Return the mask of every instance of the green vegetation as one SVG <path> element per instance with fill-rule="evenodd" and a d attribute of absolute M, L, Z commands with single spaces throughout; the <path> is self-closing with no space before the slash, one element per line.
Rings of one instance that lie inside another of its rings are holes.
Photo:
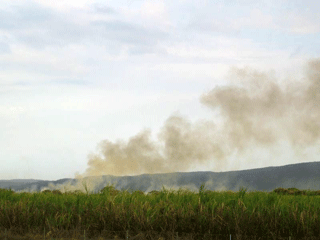
<path fill-rule="evenodd" d="M 242 188 L 237 192 L 217 192 L 206 190 L 203 184 L 197 193 L 186 190 L 170 191 L 164 188 L 160 191 L 154 191 L 148 194 L 138 191 L 130 192 L 117 190 L 112 186 L 108 185 L 97 194 L 77 192 L 70 192 L 62 193 L 57 190 L 52 191 L 48 190 L 38 193 L 16 193 L 12 190 L 0 189 L 0 238 L 3 238 L 5 230 L 13 236 L 32 236 L 32 240 L 38 236 L 43 239 L 45 229 L 46 237 L 83 239 L 83 231 L 85 230 L 87 239 L 101 237 L 110 238 L 110 232 L 119 232 L 122 238 L 125 238 L 126 231 L 129 230 L 131 237 L 141 233 L 146 238 L 134 238 L 138 239 L 157 239 L 161 236 L 172 236 L 188 234 L 189 239 L 198 239 L 212 234 L 223 234 L 227 237 L 216 239 L 228 239 L 228 234 L 237 235 L 239 239 L 250 239 L 241 236 L 249 236 L 264 237 L 264 239 L 276 239 L 280 236 L 285 237 L 291 236 L 291 239 L 302 239 L 302 237 L 320 236 L 320 208 L 320 191 L 277 188 L 272 192 L 248 192 Z M 149 232 L 158 232 L 158 238 L 147 234 Z M 215 239 L 212 235 L 209 239 Z"/>

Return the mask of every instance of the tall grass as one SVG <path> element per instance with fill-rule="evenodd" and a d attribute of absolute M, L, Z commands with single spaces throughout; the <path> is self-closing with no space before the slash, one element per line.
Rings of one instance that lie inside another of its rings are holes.
<path fill-rule="evenodd" d="M 198 192 L 180 189 L 176 191 L 167 190 L 163 187 L 161 191 L 145 194 L 140 191 L 129 192 L 116 190 L 113 185 L 108 185 L 98 194 L 86 192 L 62 193 L 56 190 L 37 193 L 16 193 L 11 190 L 0 189 L 0 231 L 4 232 L 6 228 L 12 234 L 26 235 L 31 234 L 43 234 L 44 229 L 52 236 L 59 236 L 70 237 L 77 232 L 82 235 L 84 229 L 88 238 L 99 236 L 104 232 L 113 231 L 138 233 L 152 231 L 160 232 L 185 233 L 197 236 L 204 236 L 209 233 L 220 234 L 251 235 L 268 237 L 273 240 L 275 236 L 291 236 L 300 239 L 301 237 L 320 236 L 319 221 L 320 191 L 314 192 L 308 190 L 301 191 L 297 189 L 276 189 L 272 192 L 248 192 L 242 188 L 237 192 L 217 192 L 206 190 L 202 184 Z"/>

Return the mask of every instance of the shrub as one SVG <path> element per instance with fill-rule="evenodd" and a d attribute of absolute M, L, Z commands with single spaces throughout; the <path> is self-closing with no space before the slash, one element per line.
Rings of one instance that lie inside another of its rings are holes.
<path fill-rule="evenodd" d="M 140 190 L 137 190 L 132 193 L 134 193 L 142 195 L 144 195 L 144 192 Z"/>
<path fill-rule="evenodd" d="M 158 191 L 154 190 L 150 192 L 149 191 L 148 196 L 149 194 L 152 195 L 159 195 L 161 193 Z"/>
<path fill-rule="evenodd" d="M 115 186 L 107 186 L 105 187 L 104 188 L 100 190 L 100 194 L 109 194 L 113 196 L 117 195 L 117 194 L 121 192 L 113 187 Z"/>

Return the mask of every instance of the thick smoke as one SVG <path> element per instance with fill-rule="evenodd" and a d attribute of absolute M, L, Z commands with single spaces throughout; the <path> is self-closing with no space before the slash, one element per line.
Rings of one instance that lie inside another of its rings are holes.
<path fill-rule="evenodd" d="M 288 82 L 288 85 L 282 86 L 271 79 L 265 74 L 250 73 L 249 71 L 238 70 L 237 73 L 243 79 L 248 80 L 242 82 L 242 86 L 235 86 L 219 87 L 206 94 L 201 97 L 201 102 L 212 109 L 219 109 L 224 121 L 223 132 L 228 135 L 232 146 L 239 149 L 248 148 L 253 143 L 264 145 L 274 144 L 281 140 L 288 140 L 293 147 L 306 147 L 315 144 L 319 140 L 320 126 L 320 60 L 309 61 L 307 68 L 305 80 L 296 84 L 292 81 Z"/>
<path fill-rule="evenodd" d="M 200 101 L 206 106 L 215 111 L 219 112 L 223 120 L 221 125 L 216 124 L 214 120 L 191 123 L 186 119 L 176 115 L 169 117 L 158 135 L 158 141 L 152 140 L 150 131 L 146 130 L 131 138 L 126 142 L 119 141 L 115 143 L 105 140 L 99 144 L 99 154 L 93 154 L 89 156 L 88 167 L 84 175 L 78 175 L 76 177 L 106 175 L 133 175 L 147 173 L 160 173 L 182 171 L 188 171 L 193 164 L 205 164 L 213 161 L 216 166 L 216 170 L 226 165 L 229 156 L 233 153 L 238 153 L 255 146 L 267 147 L 276 144 L 280 141 L 288 141 L 293 148 L 303 148 L 317 144 L 320 136 L 320 60 L 312 60 L 306 65 L 305 78 L 300 81 L 291 80 L 281 84 L 275 80 L 272 74 L 261 73 L 246 69 L 233 69 L 232 74 L 234 84 L 230 85 L 217 87 L 201 96 Z"/>
<path fill-rule="evenodd" d="M 152 139 L 150 130 L 145 130 L 125 141 L 111 142 L 107 140 L 102 141 L 98 147 L 98 153 L 89 155 L 88 167 L 84 174 L 76 174 L 77 179 L 92 176 L 112 175 L 117 176 L 189 171 L 192 166 L 200 164 L 205 166 L 213 163 L 214 169 L 207 169 L 211 171 L 218 171 L 228 165 L 228 161 L 231 155 L 239 156 L 249 149 L 260 147 L 267 149 L 282 142 L 288 143 L 293 150 L 298 149 L 302 150 L 319 144 L 320 132 L 320 59 L 309 61 L 306 66 L 304 78 L 299 81 L 292 79 L 281 82 L 277 81 L 272 74 L 261 73 L 248 69 L 232 69 L 231 74 L 233 80 L 232 84 L 217 87 L 201 96 L 200 101 L 210 109 L 219 113 L 222 119 L 218 124 L 215 120 L 192 123 L 182 116 L 176 115 L 171 116 L 167 119 L 159 133 L 156 140 Z"/>
<path fill-rule="evenodd" d="M 225 158 L 225 153 L 221 148 L 215 125 L 209 122 L 201 122 L 193 124 L 182 117 L 174 115 L 168 118 L 163 127 L 158 135 L 158 141 L 152 140 L 150 131 L 146 130 L 129 139 L 128 143 L 120 141 L 113 143 L 107 140 L 102 141 L 99 145 L 99 154 L 90 154 L 88 163 L 89 167 L 86 171 L 85 176 L 112 175 L 118 176 L 125 175 L 133 175 L 147 173 L 163 173 L 179 171 L 186 171 L 194 164 L 198 163 L 202 164 L 211 159 L 221 160 Z M 77 175 L 78 179 L 84 176 Z"/>

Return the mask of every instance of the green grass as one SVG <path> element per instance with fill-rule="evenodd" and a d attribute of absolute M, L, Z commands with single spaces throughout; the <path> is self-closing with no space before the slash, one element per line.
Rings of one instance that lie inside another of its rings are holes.
<path fill-rule="evenodd" d="M 145 194 L 140 191 L 130 192 L 117 190 L 112 186 L 108 185 L 98 194 L 80 192 L 76 193 L 63 193 L 59 191 L 36 193 L 16 193 L 10 190 L 0 189 L 0 232 L 9 231 L 13 234 L 43 234 L 44 230 L 54 236 L 68 235 L 75 231 L 86 231 L 87 238 L 97 236 L 104 231 L 132 232 L 137 233 L 150 231 L 163 232 L 196 234 L 203 237 L 208 232 L 216 234 L 229 234 L 250 235 L 270 237 L 277 236 L 290 236 L 298 238 L 304 236 L 320 236 L 320 223 L 319 219 L 320 211 L 320 191 L 313 192 L 308 190 L 301 191 L 297 189 L 276 189 L 272 192 L 248 192 L 242 188 L 237 192 L 221 192 L 207 191 L 202 184 L 198 192 L 193 192 L 186 190 L 170 191 L 164 188 L 158 193 Z"/>

